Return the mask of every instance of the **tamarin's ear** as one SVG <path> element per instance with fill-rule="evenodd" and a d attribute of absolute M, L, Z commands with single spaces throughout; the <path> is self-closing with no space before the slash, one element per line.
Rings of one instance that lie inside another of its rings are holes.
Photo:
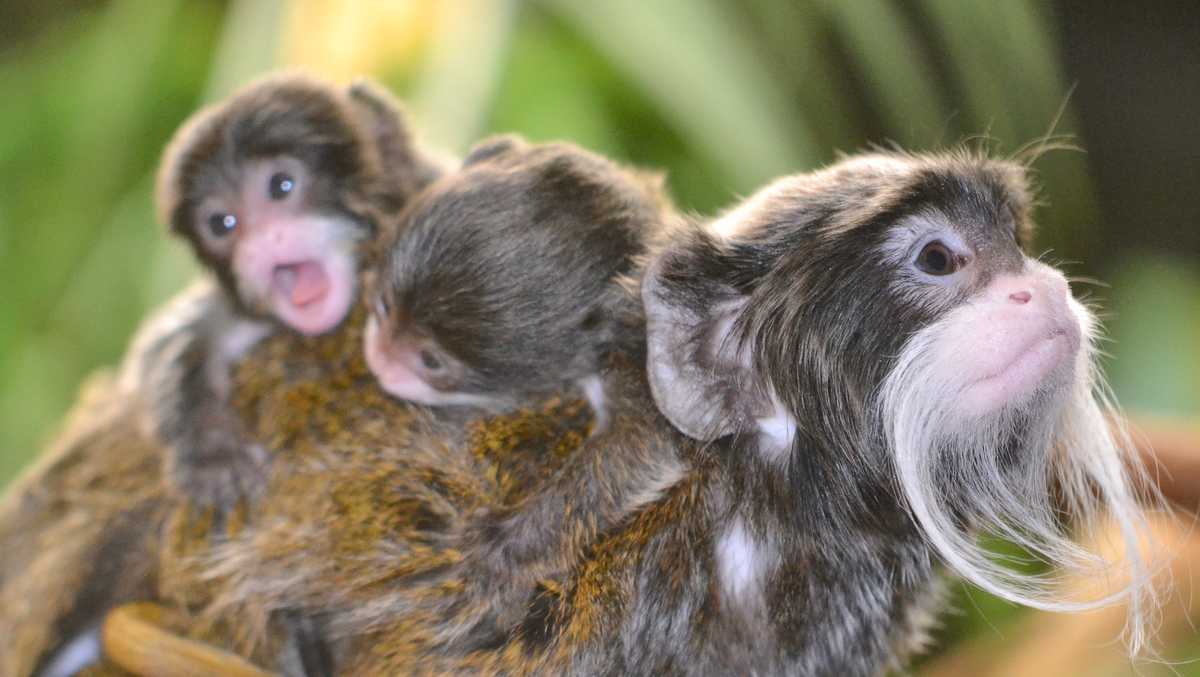
<path fill-rule="evenodd" d="M 487 138 L 474 146 L 463 160 L 462 165 L 464 167 L 491 159 L 500 155 L 527 148 L 528 144 L 519 136 L 511 134 L 504 134 Z"/>
<path fill-rule="evenodd" d="M 684 242 L 663 252 L 649 266 L 641 289 L 647 320 L 648 359 L 647 372 L 654 399 L 662 412 L 683 434 L 704 441 L 753 428 L 755 413 L 763 410 L 763 396 L 750 367 L 751 347 L 740 340 L 737 323 L 746 306 L 747 298 L 712 273 L 729 267 L 719 245 L 704 233 L 695 232 Z"/>
<path fill-rule="evenodd" d="M 407 118 L 396 99 L 382 86 L 366 78 L 358 78 L 349 87 L 348 94 L 359 120 L 364 126 L 378 151 L 384 174 L 392 180 L 415 180 L 421 169 L 408 127 Z"/>

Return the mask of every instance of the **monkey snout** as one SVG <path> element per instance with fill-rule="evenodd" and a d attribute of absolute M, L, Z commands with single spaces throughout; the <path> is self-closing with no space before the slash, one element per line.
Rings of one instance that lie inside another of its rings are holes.
<path fill-rule="evenodd" d="M 993 290 L 990 296 L 994 300 L 1016 305 L 1025 305 L 1035 301 L 1042 304 L 1047 298 L 1047 290 L 1045 285 L 1031 275 L 1026 274 L 1018 276 L 1010 276 L 998 279 L 993 282 Z"/>
<path fill-rule="evenodd" d="M 1020 274 L 1000 276 L 992 280 L 977 303 L 965 305 L 946 327 L 942 347 L 949 363 L 955 364 L 954 374 L 946 377 L 961 389 L 957 407 L 966 414 L 982 414 L 1025 401 L 1032 395 L 1059 388 L 1070 380 L 1082 342 L 1083 329 L 1077 315 L 1071 310 L 1069 291 L 1063 276 L 1051 267 L 1032 266 Z"/>
<path fill-rule="evenodd" d="M 1070 293 L 1066 280 L 1058 270 L 1033 261 L 1031 266 L 1022 274 L 999 277 L 992 282 L 989 297 L 1001 305 L 1024 312 L 1034 313 L 1065 321 L 1069 316 L 1068 300 Z"/>
<path fill-rule="evenodd" d="M 246 288 L 248 295 L 260 300 L 275 317 L 292 329 L 307 335 L 318 335 L 330 331 L 341 323 L 352 305 L 357 293 L 357 263 L 352 253 L 330 246 L 312 234 L 294 233 L 290 236 L 280 227 L 269 224 L 246 235 L 238 244 L 233 263 L 240 285 Z M 284 233 L 282 245 L 278 242 L 279 233 Z"/>

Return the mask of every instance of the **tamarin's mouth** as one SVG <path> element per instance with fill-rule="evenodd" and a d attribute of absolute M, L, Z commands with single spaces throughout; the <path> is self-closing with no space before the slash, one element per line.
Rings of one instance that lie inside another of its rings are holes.
<path fill-rule="evenodd" d="M 265 284 L 269 289 L 269 301 L 272 314 L 289 327 L 307 335 L 319 335 L 334 329 L 345 317 L 354 301 L 356 293 L 356 269 L 354 260 L 336 251 L 325 254 L 310 254 L 311 257 L 273 265 L 269 270 L 269 280 Z"/>
<path fill-rule="evenodd" d="M 1011 351 L 1000 367 L 969 383 L 964 393 L 964 402 L 968 407 L 981 411 L 989 411 L 1008 402 L 1018 401 L 1027 395 L 1052 384 L 1047 381 L 1055 371 L 1071 363 L 1080 346 L 1078 334 L 1058 327 L 1034 336 Z"/>
<path fill-rule="evenodd" d="M 303 307 L 318 302 L 326 296 L 330 288 L 330 281 L 324 267 L 316 261 L 307 260 L 290 264 L 276 266 L 273 272 L 273 282 L 291 304 L 297 307 Z"/>

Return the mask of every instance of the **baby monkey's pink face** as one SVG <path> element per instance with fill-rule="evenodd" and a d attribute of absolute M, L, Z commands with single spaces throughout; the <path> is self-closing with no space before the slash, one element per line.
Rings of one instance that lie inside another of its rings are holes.
<path fill-rule="evenodd" d="M 311 335 L 329 332 L 345 318 L 354 300 L 356 284 L 356 233 L 361 230 L 348 217 L 315 211 L 307 193 L 312 177 L 306 166 L 294 157 L 282 156 L 252 161 L 240 167 L 239 176 L 223 190 L 218 190 L 200 204 L 194 220 L 204 246 L 230 264 L 242 302 L 254 310 L 271 314 L 296 331 Z"/>
<path fill-rule="evenodd" d="M 459 405 L 487 406 L 492 400 L 487 396 L 467 391 L 464 386 L 467 366 L 441 348 L 435 340 L 406 325 L 404 321 L 393 317 L 394 312 L 384 301 L 376 299 L 366 325 L 364 337 L 364 355 L 368 366 L 383 390 L 400 399 L 432 406 Z"/>

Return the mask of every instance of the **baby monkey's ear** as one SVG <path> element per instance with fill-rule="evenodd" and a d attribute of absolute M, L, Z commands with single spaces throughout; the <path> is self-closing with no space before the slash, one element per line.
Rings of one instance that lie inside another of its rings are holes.
<path fill-rule="evenodd" d="M 197 149 L 215 147 L 213 139 L 220 127 L 219 119 L 225 108 L 225 103 L 208 106 L 190 117 L 173 135 L 163 152 L 156 175 L 155 192 L 155 204 L 156 216 L 159 223 L 178 233 L 186 232 L 189 216 L 184 206 L 186 174 L 195 171 Z"/>
<path fill-rule="evenodd" d="M 475 145 L 461 163 L 465 167 L 492 159 L 505 154 L 528 148 L 528 143 L 518 136 L 511 134 L 503 134 L 490 137 Z"/>
<path fill-rule="evenodd" d="M 366 130 L 378 153 L 382 170 L 388 181 L 400 182 L 406 192 L 412 192 L 429 180 L 425 175 L 429 171 L 415 148 L 409 129 L 406 116 L 395 98 L 382 86 L 366 78 L 358 78 L 349 86 L 348 95 L 359 121 Z"/>
<path fill-rule="evenodd" d="M 671 247 L 652 261 L 643 280 L 642 296 L 647 318 L 648 361 L 647 370 L 653 396 L 661 412 L 685 435 L 704 441 L 752 429 L 756 412 L 762 412 L 766 403 L 751 368 L 752 349 L 739 336 L 739 319 L 746 307 L 747 297 L 720 279 L 732 266 L 725 259 L 727 255 L 708 235 L 696 232 L 684 244 Z"/>

